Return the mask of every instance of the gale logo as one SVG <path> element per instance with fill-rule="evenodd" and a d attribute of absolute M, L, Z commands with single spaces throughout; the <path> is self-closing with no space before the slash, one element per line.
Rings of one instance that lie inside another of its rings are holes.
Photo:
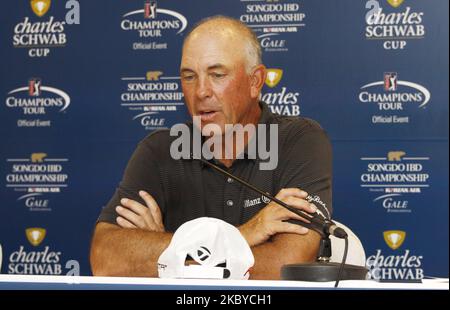
<path fill-rule="evenodd" d="M 392 230 L 388 231 L 384 231 L 383 234 L 384 239 L 386 243 L 390 248 L 394 250 L 398 249 L 402 245 L 404 241 L 406 236 L 406 232 L 405 231 L 395 230 Z"/>
<path fill-rule="evenodd" d="M 34 227 L 36 228 L 28 228 L 25 230 L 26 236 L 29 242 L 35 247 L 41 244 L 41 243 L 44 239 L 46 235 L 46 230 L 43 228 L 38 228 Z"/>
<path fill-rule="evenodd" d="M 27 207 L 29 211 L 51 211 L 50 204 L 50 200 L 48 199 L 44 199 L 43 194 L 41 193 L 28 193 L 21 196 L 16 200 L 24 203 L 23 204 Z"/>
<path fill-rule="evenodd" d="M 409 202 L 408 200 L 400 199 L 402 198 L 402 194 L 396 193 L 392 193 L 394 194 L 387 194 L 376 197 L 373 201 L 374 203 L 378 203 L 388 212 L 402 213 L 401 212 L 407 213 L 411 213 L 411 209 L 409 207 Z"/>
<path fill-rule="evenodd" d="M 267 34 L 262 34 L 257 37 L 260 41 L 261 48 L 266 52 L 279 52 L 288 51 L 287 44 L 287 40 L 285 39 L 281 39 L 277 36 L 281 35 L 278 33 L 265 33 Z"/>
<path fill-rule="evenodd" d="M 41 17 L 46 14 L 49 9 L 51 4 L 51 0 L 31 0 L 30 3 L 32 10 L 38 17 Z"/>

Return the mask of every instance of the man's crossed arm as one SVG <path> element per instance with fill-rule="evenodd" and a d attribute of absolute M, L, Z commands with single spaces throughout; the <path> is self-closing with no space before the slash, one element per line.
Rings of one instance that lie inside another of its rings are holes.
<path fill-rule="evenodd" d="M 161 213 L 156 201 L 147 193 L 142 190 L 139 194 L 143 199 L 147 206 L 129 199 L 121 199 L 121 205 L 115 208 L 119 216 L 116 220 L 118 225 L 100 222 L 96 226 L 92 242 L 90 259 L 93 274 L 100 276 L 140 276 L 157 277 L 157 260 L 170 243 L 173 234 L 165 231 Z M 238 227 L 241 233 L 247 241 L 251 248 L 255 258 L 255 264 L 251 271 L 250 279 L 280 279 L 280 267 L 286 264 L 308 262 L 315 260 L 319 246 L 320 235 L 316 233 L 298 225 L 283 221 L 289 219 L 304 220 L 294 213 L 273 202 L 271 202 L 246 223 Z M 287 188 L 280 191 L 275 197 L 291 206 L 311 213 L 315 211 L 317 207 L 305 200 L 307 193 L 297 188 Z"/>

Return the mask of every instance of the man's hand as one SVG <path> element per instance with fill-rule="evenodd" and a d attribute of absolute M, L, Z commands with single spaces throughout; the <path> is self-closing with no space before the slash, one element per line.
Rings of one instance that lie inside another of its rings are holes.
<path fill-rule="evenodd" d="M 162 217 L 160 209 L 157 203 L 151 195 L 142 190 L 138 193 L 145 202 L 147 206 L 145 206 L 133 200 L 125 198 L 121 199 L 121 206 L 116 206 L 116 212 L 120 215 L 115 221 L 123 228 L 138 228 L 155 232 L 164 232 L 165 228 L 162 221 Z"/>
<path fill-rule="evenodd" d="M 306 228 L 298 225 L 285 222 L 282 220 L 295 219 L 306 221 L 303 218 L 272 201 L 258 213 L 246 223 L 238 228 L 251 247 L 261 244 L 269 239 L 273 235 L 280 233 L 285 233 L 306 234 L 309 230 Z M 316 211 L 317 207 L 304 199 L 309 195 L 307 193 L 297 188 L 287 188 L 281 190 L 275 197 L 290 206 L 297 209 L 312 213 Z"/>

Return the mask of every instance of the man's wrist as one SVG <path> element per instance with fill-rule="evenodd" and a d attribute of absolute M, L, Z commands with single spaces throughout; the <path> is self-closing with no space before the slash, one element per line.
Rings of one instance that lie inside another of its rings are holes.
<path fill-rule="evenodd" d="M 251 247 L 255 246 L 256 244 L 255 240 L 254 239 L 254 234 L 248 226 L 248 224 L 247 223 L 238 227 L 238 229 L 242 235 L 249 245 Z"/>

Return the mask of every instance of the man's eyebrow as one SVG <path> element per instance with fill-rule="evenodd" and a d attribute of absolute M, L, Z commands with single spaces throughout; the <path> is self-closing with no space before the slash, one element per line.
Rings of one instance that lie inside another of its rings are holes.
<path fill-rule="evenodd" d="M 193 72 L 193 70 L 191 69 L 182 67 L 180 70 L 180 73 L 191 72 Z"/>
<path fill-rule="evenodd" d="M 218 63 L 213 65 L 212 65 L 208 67 L 208 70 L 221 69 L 225 69 L 226 67 L 225 65 Z"/>
<path fill-rule="evenodd" d="M 207 70 L 222 69 L 226 69 L 226 66 L 224 64 L 218 63 L 216 64 L 215 64 L 208 66 Z M 187 67 L 182 67 L 180 70 L 180 74 L 185 73 L 190 73 L 195 71 Z"/>

